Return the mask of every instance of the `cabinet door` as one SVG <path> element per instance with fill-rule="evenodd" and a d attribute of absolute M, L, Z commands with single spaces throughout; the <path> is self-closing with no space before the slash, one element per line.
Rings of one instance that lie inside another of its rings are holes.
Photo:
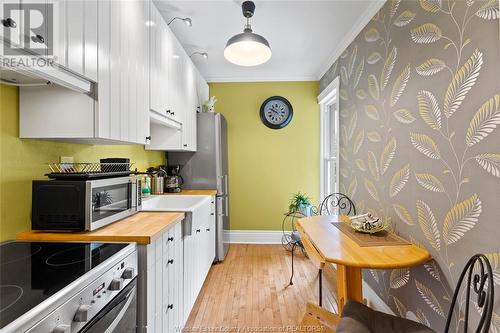
<path fill-rule="evenodd" d="M 171 114 L 172 118 L 180 123 L 184 122 L 183 114 L 185 106 L 185 102 L 186 92 L 185 93 L 186 69 L 187 55 L 179 42 L 173 33 L 168 28 L 169 36 L 169 40 L 171 47 L 171 52 L 169 52 L 170 58 L 168 65 L 169 94 L 168 95 L 171 108 Z"/>
<path fill-rule="evenodd" d="M 152 22 L 151 27 L 150 50 L 151 56 L 150 79 L 151 85 L 150 96 L 150 107 L 151 111 L 161 114 L 163 116 L 170 117 L 170 107 L 168 104 L 168 93 L 169 89 L 168 82 L 168 65 L 170 49 L 171 45 L 170 46 L 168 28 L 160 13 L 154 4 L 151 4 L 151 14 Z"/>
<path fill-rule="evenodd" d="M 95 82 L 97 78 L 97 0 L 84 1 L 80 0 L 76 1 L 65 0 L 66 19 L 64 27 L 59 27 L 65 32 L 66 50 L 66 60 L 64 64 L 58 61 L 61 65 L 65 66 L 74 72 L 89 78 Z"/>
<path fill-rule="evenodd" d="M 147 7 L 143 6 L 148 3 L 140 0 L 134 0 L 132 1 L 121 1 L 120 6 L 122 11 L 121 28 L 121 78 L 121 89 L 120 93 L 121 99 L 121 140 L 138 143 L 146 144 L 146 138 L 144 126 L 144 119 L 148 119 L 149 113 L 148 93 L 145 93 L 144 87 L 148 87 L 148 71 L 146 70 L 149 63 L 148 56 L 144 51 L 149 49 L 148 34 L 148 27 L 143 23 L 150 19 Z"/>
<path fill-rule="evenodd" d="M 1 18 L 3 20 L 7 20 L 10 22 L 10 26 L 6 27 L 2 26 L 0 30 L 0 41 L 4 41 L 10 44 L 15 47 L 10 50 L 13 52 L 18 49 L 18 54 L 11 54 L 14 55 L 25 55 L 24 47 L 28 48 L 29 44 L 25 46 L 26 40 L 23 27 L 24 27 L 23 3 L 19 0 L 10 2 L 12 8 L 7 7 L 9 6 L 4 6 L 3 2 L 0 8 Z"/>
<path fill-rule="evenodd" d="M 149 1 L 132 0 L 128 1 L 99 1 L 98 21 L 99 27 L 99 57 L 98 116 L 96 137 L 110 139 L 125 142 L 145 144 L 149 131 L 149 54 L 148 27 L 143 23 L 149 21 Z"/>
<path fill-rule="evenodd" d="M 189 59 L 187 59 L 185 71 L 184 75 L 185 79 L 183 89 L 184 97 L 183 101 L 184 109 L 183 111 L 184 119 L 182 131 L 183 143 L 183 150 L 196 151 L 196 129 L 197 131 L 196 122 L 197 103 L 196 80 L 196 76 L 197 70 Z"/>
<path fill-rule="evenodd" d="M 156 112 L 161 113 L 162 107 L 160 90 L 160 82 L 162 67 L 161 59 L 162 41 L 162 27 L 160 14 L 154 5 L 151 5 L 150 16 L 151 21 L 150 28 L 150 110 Z"/>
<path fill-rule="evenodd" d="M 57 64 L 75 73 L 92 81 L 96 82 L 98 78 L 97 66 L 98 46 L 98 0 L 49 0 L 48 5 L 52 5 L 53 29 L 52 33 L 47 33 L 48 44 L 52 47 L 54 59 Z M 57 72 L 52 73 L 57 76 Z"/>
<path fill-rule="evenodd" d="M 150 11 L 151 1 L 139 1 L 138 6 L 140 10 L 140 16 L 138 24 L 138 37 L 142 43 L 138 50 L 138 54 L 139 56 L 136 62 L 137 78 L 137 83 L 136 87 L 137 91 L 137 97 L 135 127 L 137 130 L 135 143 L 143 144 L 148 143 L 150 135 L 149 106 L 149 71 L 150 67 L 149 62 L 149 27 L 144 23 L 150 21 Z M 134 123 L 130 125 L 134 128 Z"/>
<path fill-rule="evenodd" d="M 174 325 L 175 323 L 175 331 L 179 331 L 185 323 L 183 308 L 184 308 L 183 303 L 183 252 L 182 241 L 179 239 L 175 244 L 175 259 L 177 264 L 175 266 L 175 276 L 174 280 L 175 286 L 175 295 L 174 300 L 176 305 L 175 318 Z"/>
<path fill-rule="evenodd" d="M 162 311 L 163 297 L 163 291 L 165 287 L 164 284 L 164 270 L 162 257 L 156 260 L 155 267 L 155 286 L 154 290 L 155 306 L 154 311 L 155 309 L 155 327 L 158 328 L 163 327 L 163 316 Z"/>

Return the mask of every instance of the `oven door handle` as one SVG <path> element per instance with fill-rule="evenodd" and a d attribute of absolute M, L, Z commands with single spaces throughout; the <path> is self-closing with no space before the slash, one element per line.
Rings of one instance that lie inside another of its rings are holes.
<path fill-rule="evenodd" d="M 137 288 L 136 279 L 134 279 L 108 304 L 103 308 L 99 312 L 96 316 L 81 329 L 80 333 L 97 332 L 112 332 L 124 317 L 131 304 L 136 298 L 135 296 Z"/>
<path fill-rule="evenodd" d="M 118 324 L 122 319 L 127 311 L 130 305 L 130 304 L 134 298 L 132 294 L 132 293 L 136 292 L 134 287 L 126 296 L 127 300 L 125 304 L 117 315 L 116 317 L 106 330 L 104 333 L 110 333 L 114 331 Z"/>

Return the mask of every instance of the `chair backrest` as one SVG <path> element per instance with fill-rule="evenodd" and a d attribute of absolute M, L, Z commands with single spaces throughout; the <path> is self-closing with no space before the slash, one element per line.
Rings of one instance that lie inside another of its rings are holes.
<path fill-rule="evenodd" d="M 356 215 L 356 210 L 355 206 L 353 202 L 349 197 L 342 193 L 332 193 L 325 198 L 321 204 L 319 211 L 319 215 L 329 215 L 333 214 L 346 215 Z"/>
<path fill-rule="evenodd" d="M 475 301 L 478 307 L 481 311 L 481 315 L 476 332 L 481 333 L 487 333 L 490 327 L 494 303 L 494 284 L 492 268 L 488 258 L 482 254 L 476 254 L 469 260 L 461 274 L 456 287 L 450 307 L 444 333 L 447 333 L 450 328 L 451 319 L 453 318 L 455 305 L 463 282 L 467 274 L 467 285 L 465 285 L 466 291 L 464 322 L 464 332 L 468 331 L 469 310 L 471 298 L 471 289 L 475 294 Z"/>

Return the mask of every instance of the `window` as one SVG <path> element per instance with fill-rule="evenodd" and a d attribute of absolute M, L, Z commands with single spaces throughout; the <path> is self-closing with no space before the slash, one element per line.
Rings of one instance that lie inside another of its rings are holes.
<path fill-rule="evenodd" d="M 329 193 L 339 192 L 339 107 L 338 92 L 339 80 L 338 76 L 329 86 L 324 89 L 318 98 L 321 112 L 320 119 L 321 124 L 320 151 L 320 197 L 322 201 Z"/>

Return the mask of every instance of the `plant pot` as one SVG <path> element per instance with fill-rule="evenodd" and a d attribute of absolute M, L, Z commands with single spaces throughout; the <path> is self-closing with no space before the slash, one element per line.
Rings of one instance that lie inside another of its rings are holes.
<path fill-rule="evenodd" d="M 312 210 L 311 212 L 312 206 L 310 205 L 301 205 L 303 206 L 299 206 L 298 211 L 305 216 L 311 216 Z"/>

